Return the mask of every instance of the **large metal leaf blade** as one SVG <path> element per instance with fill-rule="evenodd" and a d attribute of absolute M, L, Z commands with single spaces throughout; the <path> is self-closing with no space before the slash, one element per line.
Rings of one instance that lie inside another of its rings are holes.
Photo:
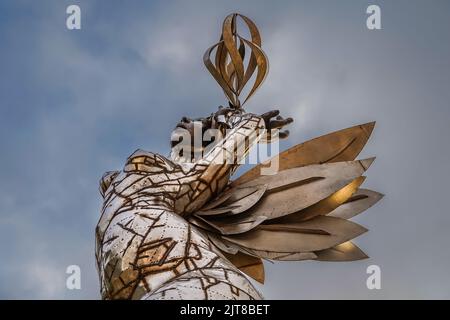
<path fill-rule="evenodd" d="M 350 199 L 357 190 L 360 185 L 364 182 L 365 178 L 364 176 L 360 176 L 344 187 L 339 190 L 328 197 L 304 209 L 286 216 L 280 218 L 275 220 L 271 220 L 270 223 L 284 223 L 286 224 L 304 221 L 315 217 L 321 215 L 326 215 L 331 212 Z"/>
<path fill-rule="evenodd" d="M 208 210 L 201 210 L 197 212 L 196 213 L 197 216 L 212 216 L 221 215 L 226 213 L 230 213 L 231 210 L 238 208 L 237 206 L 229 205 L 230 206 L 225 206 Z"/>
<path fill-rule="evenodd" d="M 327 249 L 354 238 L 367 231 L 364 227 L 350 221 L 332 217 L 320 216 L 310 220 L 300 223 L 288 225 L 292 230 L 286 231 L 266 230 L 258 228 L 245 233 L 231 236 L 221 236 L 225 239 L 240 246 L 253 250 L 283 252 L 312 252 Z M 300 229 L 316 229 L 326 231 L 330 235 L 296 232 L 293 230 L 296 226 Z"/>
<path fill-rule="evenodd" d="M 334 163 L 319 165 L 314 165 L 298 168 L 294 168 L 279 172 L 276 176 L 262 176 L 243 185 L 244 186 L 250 186 L 254 184 L 267 184 L 267 189 L 266 194 L 262 197 L 258 204 L 247 211 L 243 214 L 235 217 L 223 218 L 222 222 L 232 225 L 237 225 L 254 221 L 260 216 L 268 217 L 266 219 L 275 219 L 304 209 L 328 197 L 344 187 L 360 176 L 369 167 L 374 158 L 364 160 Z"/>
<path fill-rule="evenodd" d="M 368 209 L 380 200 L 384 195 L 380 193 L 371 190 L 365 189 L 358 189 L 358 191 L 344 203 L 328 214 L 328 216 L 338 217 L 345 219 L 349 219 Z"/>
<path fill-rule="evenodd" d="M 215 201 L 205 209 L 203 209 L 197 212 L 196 215 L 203 216 L 207 216 L 218 215 L 222 214 L 227 213 L 227 215 L 232 215 L 241 213 L 249 209 L 259 201 L 264 194 L 267 188 L 267 185 L 259 185 L 255 186 L 240 188 L 235 188 L 226 193 L 231 193 L 224 196 L 225 200 L 223 203 L 221 203 L 221 197 Z M 215 203 L 224 204 L 220 207 Z"/>
<path fill-rule="evenodd" d="M 224 235 L 228 235 L 244 233 L 248 231 L 253 229 L 265 221 L 267 218 L 263 216 L 259 216 L 252 220 L 242 222 L 233 224 L 229 223 L 229 221 L 224 219 L 208 219 L 201 216 L 197 216 L 197 218 L 204 222 L 209 226 L 215 229 L 219 233 Z"/>
<path fill-rule="evenodd" d="M 245 254 L 241 252 L 236 253 L 238 254 L 231 254 L 223 253 L 226 258 L 241 271 L 257 281 L 264 284 L 265 277 L 264 266 L 261 258 L 259 258 Z"/>
<path fill-rule="evenodd" d="M 368 169 L 375 159 L 375 157 L 371 157 L 363 160 L 347 161 L 323 164 L 314 164 L 306 166 L 292 168 L 281 171 L 274 175 L 264 175 L 239 186 L 241 187 L 247 187 L 259 185 L 267 185 L 267 191 L 273 192 L 277 192 L 287 188 L 291 185 L 313 178 L 330 178 L 337 177 L 341 180 L 346 179 L 354 179 L 358 177 Z"/>
<path fill-rule="evenodd" d="M 359 232 L 363 233 L 367 231 L 367 229 L 353 222 L 347 220 L 334 217 L 323 216 L 319 216 L 312 219 L 304 221 L 289 223 L 291 224 L 276 224 L 264 225 L 260 227 L 260 229 L 271 230 L 277 230 L 275 227 L 290 229 L 291 232 L 296 232 L 296 229 L 298 229 L 300 233 L 306 233 L 324 235 L 335 235 L 344 234 L 349 231 L 358 233 Z"/>
<path fill-rule="evenodd" d="M 373 130 L 375 122 L 372 122 L 352 127 L 322 136 L 297 145 L 277 155 L 279 162 L 279 171 L 313 164 L 327 163 L 345 161 L 350 161 L 355 159 L 365 145 Z M 245 183 L 254 179 L 261 175 L 261 168 L 274 159 L 274 157 L 268 161 L 254 167 L 235 180 L 232 185 L 235 186 Z"/>
<path fill-rule="evenodd" d="M 231 189 L 224 191 L 215 198 L 207 203 L 201 210 L 209 210 L 215 208 L 220 205 L 224 203 L 226 201 L 233 195 L 232 191 L 234 191 L 239 188 L 234 188 L 232 189 Z"/>
<path fill-rule="evenodd" d="M 218 248 L 222 251 L 231 254 L 237 254 L 240 248 L 236 245 L 228 241 L 213 233 L 208 232 L 207 235 L 209 240 Z"/>
<path fill-rule="evenodd" d="M 212 227 L 201 219 L 195 216 L 190 216 L 189 219 L 189 223 L 190 223 L 204 230 L 215 233 L 218 231 L 216 229 Z"/>
<path fill-rule="evenodd" d="M 224 256 L 240 270 L 254 279 L 260 283 L 264 283 L 265 276 L 264 271 L 264 266 L 260 258 L 255 255 L 249 255 L 239 251 L 239 247 L 211 233 L 206 233 L 209 239 L 221 252 Z"/>
<path fill-rule="evenodd" d="M 316 260 L 321 261 L 350 261 L 361 260 L 369 257 L 358 247 L 354 244 L 349 241 L 344 243 L 343 243 L 331 248 L 314 252 L 317 256 Z"/>

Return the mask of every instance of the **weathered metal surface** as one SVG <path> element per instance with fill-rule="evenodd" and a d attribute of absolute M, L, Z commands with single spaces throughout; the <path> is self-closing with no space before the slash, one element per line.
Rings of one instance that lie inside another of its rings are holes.
<path fill-rule="evenodd" d="M 253 145 L 288 137 L 288 131 L 279 131 L 294 120 L 281 118 L 277 109 L 258 115 L 245 112 L 241 107 L 255 92 L 263 82 L 268 70 L 267 58 L 261 48 L 261 37 L 255 24 L 248 18 L 239 14 L 231 14 L 225 18 L 220 41 L 207 50 L 204 57 L 205 64 L 226 95 L 230 106 L 199 120 L 201 130 L 217 129 L 224 135 L 214 144 L 203 144 L 193 149 L 204 153 L 199 157 L 194 153 L 181 156 L 175 148 L 178 143 L 172 143 L 171 159 L 154 153 L 138 150 L 128 158 L 122 170 L 107 172 L 100 181 L 100 192 L 104 201 L 101 214 L 96 230 L 96 258 L 100 277 L 102 297 L 106 299 L 256 299 L 262 298 L 244 274 L 262 283 L 265 279 L 263 259 L 278 261 L 316 260 L 321 261 L 349 261 L 367 258 L 366 254 L 350 241 L 366 231 L 364 227 L 347 220 L 370 207 L 381 199 L 382 195 L 376 192 L 359 188 L 364 181 L 363 174 L 375 159 L 354 160 L 366 143 L 374 127 L 374 122 L 353 127 L 326 135 L 292 147 L 279 155 L 279 172 L 269 176 L 261 174 L 262 163 L 231 183 L 230 178 Z M 184 117 L 171 135 L 177 138 L 181 127 L 189 133 L 195 132 L 195 121 Z M 242 19 L 250 34 L 250 39 L 244 39 L 237 31 L 237 19 Z M 244 88 L 252 78 L 254 80 L 241 104 L 240 98 Z M 275 130 L 271 135 L 265 135 L 262 129 Z"/>

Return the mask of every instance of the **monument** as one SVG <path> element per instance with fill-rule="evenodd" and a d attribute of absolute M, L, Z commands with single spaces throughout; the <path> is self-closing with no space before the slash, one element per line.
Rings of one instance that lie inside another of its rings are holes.
<path fill-rule="evenodd" d="M 248 18 L 239 14 L 231 14 L 224 19 L 220 41 L 207 50 L 204 56 L 205 65 L 225 94 L 229 104 L 204 118 L 190 119 L 184 116 L 172 133 L 172 149 L 170 159 L 155 153 L 137 150 L 127 160 L 122 170 L 106 172 L 100 182 L 100 191 L 104 202 L 96 231 L 96 257 L 103 299 L 262 299 L 261 295 L 254 287 L 248 277 L 261 283 L 265 281 L 263 260 L 284 261 L 316 260 L 321 261 L 347 261 L 363 259 L 368 256 L 350 241 L 368 230 L 349 220 L 381 199 L 381 194 L 360 187 L 364 181 L 364 174 L 375 158 L 355 160 L 367 141 L 374 127 L 374 123 L 363 124 L 325 135 L 297 145 L 281 153 L 266 163 L 260 163 L 233 181 L 233 175 L 254 145 L 265 143 L 272 143 L 288 137 L 288 131 L 281 130 L 294 121 L 290 118 L 283 119 L 275 109 L 260 116 L 246 111 L 242 107 L 261 85 L 268 71 L 268 60 L 262 49 L 260 34 L 255 24 Z M 237 31 L 239 23 L 247 27 L 250 35 L 248 40 Z M 196 132 L 202 136 L 211 131 L 215 139 L 195 141 Z M 276 171 L 266 169 L 272 161 L 276 163 Z"/>

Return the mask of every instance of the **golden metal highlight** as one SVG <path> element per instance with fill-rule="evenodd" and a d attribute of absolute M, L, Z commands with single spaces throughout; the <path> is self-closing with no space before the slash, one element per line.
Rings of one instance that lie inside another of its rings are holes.
<path fill-rule="evenodd" d="M 261 48 L 261 39 L 259 31 L 254 22 L 247 17 L 237 13 L 234 13 L 227 16 L 223 22 L 222 33 L 220 41 L 206 50 L 203 59 L 206 67 L 211 74 L 223 90 L 232 107 L 237 108 L 241 108 L 262 84 L 268 72 L 269 65 L 268 60 L 264 52 Z M 237 31 L 237 18 L 241 18 L 250 31 L 251 40 L 243 38 Z M 242 103 L 239 99 L 243 89 L 252 77 L 255 71 L 257 72 L 253 85 Z M 246 60 L 246 52 L 250 52 L 250 57 Z"/>

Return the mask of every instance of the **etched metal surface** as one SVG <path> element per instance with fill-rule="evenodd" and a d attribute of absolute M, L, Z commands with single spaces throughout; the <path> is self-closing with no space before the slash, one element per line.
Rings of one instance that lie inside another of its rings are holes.
<path fill-rule="evenodd" d="M 174 293 L 174 282 L 177 288 L 182 288 L 181 283 L 190 287 L 190 298 L 206 299 L 217 298 L 235 299 L 244 298 L 261 298 L 250 283 L 234 265 L 220 253 L 202 232 L 183 218 L 201 208 L 209 200 L 221 192 L 228 182 L 235 163 L 239 162 L 232 150 L 234 146 L 244 143 L 246 137 L 264 127 L 263 120 L 256 116 L 247 114 L 243 116 L 236 115 L 228 120 L 236 124 L 234 130 L 206 156 L 196 163 L 179 164 L 156 154 L 139 150 L 130 156 L 121 172 L 107 173 L 101 181 L 101 192 L 104 196 L 104 204 L 101 217 L 96 230 L 97 244 L 97 260 L 102 286 L 102 297 L 109 299 L 130 299 L 176 297 L 186 297 L 182 291 Z M 222 165 L 214 160 L 225 152 L 228 157 Z"/>
<path fill-rule="evenodd" d="M 278 261 L 349 261 L 367 258 L 366 254 L 350 241 L 368 230 L 348 220 L 372 206 L 383 197 L 380 193 L 360 188 L 365 179 L 364 174 L 376 158 L 355 160 L 369 138 L 375 123 L 369 123 L 341 130 L 297 145 L 281 153 L 270 161 L 277 161 L 279 171 L 267 176 L 262 170 L 267 164 L 259 164 L 235 180 L 230 179 L 253 145 L 287 138 L 289 132 L 280 130 L 294 120 L 282 118 L 276 110 L 260 115 L 244 112 L 239 97 L 256 70 L 255 81 L 243 103 L 250 97 L 261 84 L 267 72 L 268 62 L 261 48 L 261 39 L 255 24 L 248 18 L 238 14 L 230 14 L 224 21 L 221 40 L 206 52 L 204 60 L 207 67 L 224 91 L 231 108 L 221 108 L 210 116 L 194 120 L 184 117 L 172 133 L 172 150 L 170 159 L 154 153 L 138 150 L 128 158 L 122 170 L 106 172 L 100 182 L 100 192 L 104 200 L 100 219 L 96 229 L 96 256 L 103 299 L 262 299 L 261 295 L 253 286 L 247 276 L 264 284 L 265 278 L 263 259 Z M 186 143 L 194 149 L 180 154 L 180 131 L 193 135 L 197 124 L 201 133 L 213 128 L 220 132 L 220 140 L 198 145 L 189 139 Z M 237 18 L 242 18 L 250 32 L 251 40 L 246 40 L 237 33 Z M 250 57 L 245 58 L 246 46 L 250 47 Z M 210 57 L 215 49 L 214 64 Z"/>

